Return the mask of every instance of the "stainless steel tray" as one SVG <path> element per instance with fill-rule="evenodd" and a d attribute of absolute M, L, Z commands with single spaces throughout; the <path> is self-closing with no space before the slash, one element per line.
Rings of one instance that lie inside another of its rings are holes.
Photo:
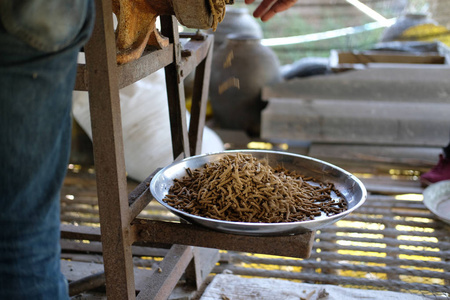
<path fill-rule="evenodd" d="M 176 215 L 188 222 L 223 232 L 245 235 L 262 236 L 272 236 L 294 234 L 316 230 L 340 220 L 362 205 L 366 199 L 367 195 L 365 187 L 357 177 L 338 167 L 323 161 L 309 157 L 285 152 L 258 150 L 233 150 L 190 157 L 172 164 L 160 170 L 153 178 L 150 185 L 151 192 L 157 201 Z M 175 178 L 180 179 L 187 175 L 185 168 L 198 169 L 207 163 L 219 160 L 224 156 L 234 153 L 244 153 L 251 154 L 258 159 L 266 159 L 270 165 L 274 167 L 281 165 L 289 170 L 305 176 L 310 176 L 320 181 L 333 183 L 335 187 L 347 201 L 348 209 L 341 213 L 327 217 L 321 217 L 314 220 L 297 222 L 275 223 L 262 223 L 236 222 L 217 220 L 190 214 L 176 209 L 167 204 L 163 200 Z"/>

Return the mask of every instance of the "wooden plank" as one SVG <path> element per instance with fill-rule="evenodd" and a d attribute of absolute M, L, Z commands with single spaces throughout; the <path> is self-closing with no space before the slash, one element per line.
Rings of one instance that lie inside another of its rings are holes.
<path fill-rule="evenodd" d="M 337 51 L 338 59 L 337 63 L 352 64 L 382 63 L 392 63 L 415 64 L 445 64 L 445 57 L 440 55 L 437 53 L 428 53 L 414 54 L 404 53 L 385 51 L 352 51 L 348 52 L 342 51 Z"/>
<path fill-rule="evenodd" d="M 180 74 L 185 80 L 193 70 L 194 71 L 209 54 L 210 48 L 211 43 L 213 39 L 213 35 L 207 35 L 203 33 L 197 33 L 193 35 L 188 36 L 184 36 L 183 33 L 180 33 L 180 37 L 187 37 L 189 38 L 185 43 L 184 40 L 179 40 L 182 44 L 182 52 L 180 70 Z"/>
<path fill-rule="evenodd" d="M 201 153 L 206 113 L 206 109 L 208 97 L 210 78 L 212 57 L 213 53 L 213 38 L 211 35 L 204 44 L 210 45 L 209 46 L 206 57 L 200 62 L 196 68 L 193 89 L 191 109 L 191 116 L 189 128 L 189 142 L 191 155 L 197 155 Z"/>
<path fill-rule="evenodd" d="M 70 283 L 94 275 L 101 277 L 101 273 L 103 268 L 102 264 L 74 261 L 61 260 L 61 270 Z M 148 278 L 151 277 L 154 272 L 157 271 L 157 267 L 152 269 L 135 266 L 134 271 L 134 276 L 136 279 L 136 289 L 138 292 L 144 289 L 148 286 Z M 176 286 L 168 299 L 190 299 L 192 294 L 196 291 L 187 288 L 180 283 Z M 106 300 L 107 298 L 101 290 L 98 290 L 90 292 L 89 291 L 76 295 L 75 299 L 92 300 Z"/>
<path fill-rule="evenodd" d="M 127 86 L 147 76 L 173 62 L 173 45 L 170 45 L 164 49 L 151 51 L 145 50 L 140 58 L 123 65 L 113 67 L 117 69 L 119 89 Z M 85 64 L 78 64 L 76 81 L 74 90 L 83 91 L 89 91 L 88 71 Z"/>
<path fill-rule="evenodd" d="M 161 50 L 156 50 L 150 51 L 146 50 L 140 58 L 134 61 L 118 66 L 119 88 L 122 88 L 129 85 L 170 64 L 174 61 L 174 44 L 172 44 Z M 183 46 L 185 50 L 190 52 L 191 55 L 180 60 L 180 72 L 182 72 L 182 77 L 187 77 L 191 71 L 193 71 L 207 55 L 209 50 L 208 47 L 210 45 L 203 40 L 195 40 L 195 36 L 193 40 L 189 39 Z"/>
<path fill-rule="evenodd" d="M 171 44 L 174 44 L 174 62 L 165 67 L 166 84 L 169 107 L 169 113 L 171 130 L 173 155 L 174 159 L 183 158 L 190 156 L 189 150 L 186 117 L 185 111 L 186 110 L 183 79 L 182 81 L 180 72 L 181 60 L 181 45 L 179 41 L 178 32 L 177 28 L 178 24 L 176 18 L 172 16 L 161 16 L 161 31 L 163 35 L 168 36 Z"/>
<path fill-rule="evenodd" d="M 102 238 L 108 300 L 134 299 L 135 295 L 133 265 L 127 227 L 129 225 L 127 183 L 125 168 L 119 94 L 117 72 L 115 38 L 113 26 L 111 1 L 105 0 L 96 0 L 96 20 L 92 37 L 85 47 L 86 55 L 86 63 L 89 73 L 89 104 L 90 108 L 97 184 L 100 220 L 102 231 Z"/>
<path fill-rule="evenodd" d="M 147 283 L 137 296 L 137 300 L 151 299 L 160 300 L 167 299 L 170 294 L 187 267 L 193 256 L 193 247 L 190 246 L 174 245 L 167 254 L 159 267 L 157 272 L 154 272 L 146 278 Z"/>
<path fill-rule="evenodd" d="M 61 265 L 62 272 L 65 276 L 68 281 L 70 282 L 78 280 L 94 274 L 98 274 L 102 273 L 104 269 L 104 265 L 100 264 L 81 262 L 62 260 Z M 150 276 L 154 273 L 154 270 L 144 269 L 139 268 L 135 267 L 134 270 L 135 277 L 139 280 L 136 281 L 136 287 L 138 291 L 144 289 L 147 284 L 142 278 L 146 278 Z"/>
<path fill-rule="evenodd" d="M 88 91 L 88 74 L 87 69 L 85 64 L 78 64 L 77 69 L 77 71 L 75 83 L 74 90 L 81 91 Z"/>
<path fill-rule="evenodd" d="M 103 264 L 91 263 L 79 262 L 73 261 L 61 260 L 61 266 L 62 272 L 65 276 L 68 281 L 78 280 L 84 277 L 89 276 L 93 274 L 104 272 L 104 268 Z"/>
<path fill-rule="evenodd" d="M 298 235 L 276 236 L 268 236 L 262 237 L 239 235 L 210 230 L 196 225 L 145 220 L 146 219 L 136 219 L 133 223 L 132 228 L 135 240 L 139 245 L 149 243 L 179 244 L 227 250 L 276 255 L 303 258 L 309 257 L 313 244 L 314 232 L 306 232 Z"/>
<path fill-rule="evenodd" d="M 160 50 L 148 51 L 144 51 L 141 57 L 138 59 L 125 64 L 120 65 L 117 67 L 118 77 L 118 84 L 120 89 L 129 85 L 147 76 L 168 65 L 173 62 L 173 44 L 169 44 L 166 48 Z"/>
<path fill-rule="evenodd" d="M 133 220 L 136 216 L 140 214 L 144 208 L 148 205 L 153 198 L 150 192 L 149 187 L 151 181 L 153 177 L 159 170 L 155 170 L 153 173 L 137 186 L 135 190 L 132 191 L 129 195 L 129 206 L 130 220 Z"/>
<path fill-rule="evenodd" d="M 98 273 L 87 276 L 75 281 L 69 283 L 69 296 L 71 297 L 79 294 L 83 292 L 92 290 L 101 287 L 105 286 L 105 273 L 103 272 L 99 272 L 101 273 Z"/>
<path fill-rule="evenodd" d="M 331 50 L 329 60 L 330 68 L 337 73 L 352 70 L 360 70 L 372 68 L 387 69 L 415 69 L 430 70 L 449 69 L 448 58 L 436 52 L 413 54 L 402 52 L 380 51 L 353 51 L 347 52 L 345 51 Z"/>
<path fill-rule="evenodd" d="M 85 226 L 77 226 L 71 225 L 61 224 L 61 237 L 67 239 L 89 240 L 96 241 L 100 241 L 100 228 L 97 228 Z"/>
<path fill-rule="evenodd" d="M 363 290 L 354 288 L 342 287 L 319 284 L 309 284 L 273 279 L 247 278 L 230 274 L 222 274 L 215 277 L 205 292 L 203 300 L 240 299 L 253 299 L 257 294 L 257 298 L 263 300 L 280 299 L 281 295 L 286 299 L 320 299 L 324 298 L 337 299 L 399 299 L 422 300 L 425 298 L 421 295 L 377 290 Z M 341 284 L 348 285 L 364 284 L 382 287 L 382 283 L 390 287 L 398 284 L 405 288 L 414 286 L 415 285 L 397 281 L 393 282 L 383 283 L 371 279 L 363 278 L 354 279 L 347 277 L 329 275 L 321 274 L 311 274 L 311 279 L 317 282 L 323 283 L 332 282 L 337 283 L 337 277 L 343 278 Z M 234 274 L 238 274 L 261 277 L 264 271 L 234 267 L 230 269 Z M 285 274 L 291 278 L 303 280 L 307 279 L 307 274 L 291 272 L 293 274 Z M 445 287 L 441 286 L 435 290 L 445 291 Z M 423 291 L 424 285 L 417 284 Z M 281 271 L 274 272 L 273 273 L 289 273 Z"/>
<path fill-rule="evenodd" d="M 60 243 L 61 243 L 61 248 L 63 252 L 82 253 L 91 253 L 102 254 L 102 247 L 101 243 L 92 240 L 88 243 L 84 242 L 79 242 L 71 240 L 66 239 L 62 239 Z M 133 256 L 159 257 L 163 257 L 168 253 L 168 249 L 132 246 L 132 250 Z"/>
<path fill-rule="evenodd" d="M 220 254 L 218 250 L 209 248 L 195 247 L 193 250 L 193 258 L 190 264 L 186 269 L 186 277 L 187 283 L 199 290 L 206 279 L 213 269 L 220 258 Z"/>

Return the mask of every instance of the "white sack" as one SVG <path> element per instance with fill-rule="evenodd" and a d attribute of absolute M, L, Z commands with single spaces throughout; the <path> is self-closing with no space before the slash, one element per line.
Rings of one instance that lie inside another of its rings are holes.
<path fill-rule="evenodd" d="M 164 71 L 160 70 L 135 83 L 120 90 L 123 134 L 126 170 L 130 178 L 140 181 L 145 180 L 156 168 L 163 167 L 171 163 L 173 158 L 170 132 L 170 128 Z M 88 92 L 73 91 L 73 115 L 75 119 L 92 140 L 88 98 Z M 209 128 L 205 127 L 203 136 L 202 153 L 218 152 L 224 150 L 223 143 L 219 136 Z"/>

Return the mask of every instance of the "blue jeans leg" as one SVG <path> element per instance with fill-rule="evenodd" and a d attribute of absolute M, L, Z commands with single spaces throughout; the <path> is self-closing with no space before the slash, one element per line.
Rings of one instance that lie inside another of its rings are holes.
<path fill-rule="evenodd" d="M 93 24 L 92 3 L 84 11 L 82 30 L 72 38 L 72 43 L 56 51 L 48 52 L 39 50 L 6 31 L 0 22 L 0 299 L 68 299 L 67 283 L 60 270 L 60 190 L 66 171 L 70 149 L 71 129 L 71 99 L 76 73 L 76 61 L 79 50 L 89 37 Z"/>

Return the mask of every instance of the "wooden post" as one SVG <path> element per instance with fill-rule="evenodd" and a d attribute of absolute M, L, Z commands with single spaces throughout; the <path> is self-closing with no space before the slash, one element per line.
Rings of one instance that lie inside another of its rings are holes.
<path fill-rule="evenodd" d="M 119 92 L 117 72 L 115 38 L 113 26 L 111 0 L 96 0 L 96 21 L 92 37 L 85 47 L 86 61 L 88 71 L 90 107 L 95 165 L 96 169 L 99 212 L 102 235 L 103 255 L 108 299 L 112 300 L 135 299 L 133 264 L 129 234 L 130 219 L 129 221 L 127 186 L 124 156 Z"/>
<path fill-rule="evenodd" d="M 178 24 L 176 18 L 172 16 L 161 16 L 161 31 L 163 35 L 169 38 L 170 43 L 173 43 L 174 47 L 174 62 L 165 67 L 166 81 L 168 100 L 171 129 L 173 154 L 175 160 L 180 158 L 184 158 L 190 156 L 187 129 L 185 100 L 183 79 L 181 79 L 182 75 L 179 73 L 181 68 L 181 45 L 179 41 L 178 32 L 177 28 Z"/>

